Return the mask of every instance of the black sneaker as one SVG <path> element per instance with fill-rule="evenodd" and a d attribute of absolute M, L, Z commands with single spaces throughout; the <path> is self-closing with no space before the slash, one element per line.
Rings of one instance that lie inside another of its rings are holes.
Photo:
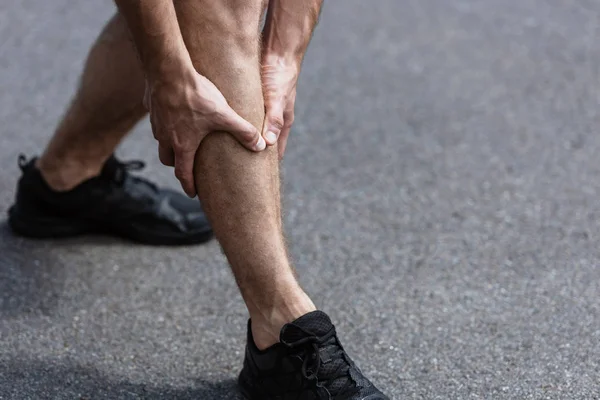
<path fill-rule="evenodd" d="M 111 234 L 146 244 L 165 245 L 198 244 L 209 240 L 212 236 L 212 231 L 198 201 L 176 192 L 159 188 L 145 179 L 131 175 L 128 171 L 141 169 L 145 166 L 142 161 L 120 162 L 113 156 L 106 162 L 100 175 L 84 182 L 68 192 L 56 192 L 50 188 L 35 165 L 36 158 L 28 161 L 21 155 L 18 162 L 23 174 L 18 183 L 15 203 L 9 210 L 9 223 L 14 232 L 26 237 L 43 238 L 69 237 L 90 233 Z"/>
<path fill-rule="evenodd" d="M 279 343 L 261 352 L 254 344 L 249 321 L 247 344 L 244 365 L 239 378 L 239 384 L 243 395 L 250 400 L 389 400 L 389 398 L 380 392 L 361 372 L 346 353 L 338 339 L 333 324 L 327 315 L 320 311 L 314 311 L 282 327 Z"/>

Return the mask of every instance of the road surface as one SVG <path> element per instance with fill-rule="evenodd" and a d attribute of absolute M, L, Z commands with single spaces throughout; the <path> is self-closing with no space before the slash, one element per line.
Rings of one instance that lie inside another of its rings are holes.
<path fill-rule="evenodd" d="M 291 251 L 303 284 L 319 306 L 330 313 L 348 350 L 371 378 L 395 399 L 599 399 L 600 387 L 600 227 L 600 141 L 599 128 L 600 3 L 589 0 L 340 0 L 328 2 L 305 64 L 299 91 L 297 120 L 284 165 L 286 223 Z M 85 53 L 113 9 L 112 1 L 20 0 L 0 4 L 0 382 L 0 399 L 238 399 L 234 381 L 242 360 L 246 313 L 218 244 L 173 249 L 138 246 L 104 236 L 61 241 L 33 241 L 12 237 L 4 221 L 18 176 L 17 154 L 39 154 L 73 92 Z M 141 158 L 150 163 L 145 175 L 175 188 L 172 171 L 160 165 L 147 121 L 139 126 L 118 152 L 124 158 Z"/>

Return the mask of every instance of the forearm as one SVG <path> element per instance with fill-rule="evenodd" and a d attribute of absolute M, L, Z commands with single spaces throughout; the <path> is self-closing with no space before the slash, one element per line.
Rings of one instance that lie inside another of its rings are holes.
<path fill-rule="evenodd" d="M 301 63 L 310 41 L 319 16 L 323 0 L 270 0 L 263 36 L 265 54 L 283 59 L 289 62 L 294 62 L 299 66 Z"/>
<path fill-rule="evenodd" d="M 174 6 L 172 0 L 115 0 L 116 4 L 127 23 L 147 77 L 151 79 L 161 79 L 168 76 L 178 76 L 181 72 L 194 69 L 192 63 L 181 34 Z"/>

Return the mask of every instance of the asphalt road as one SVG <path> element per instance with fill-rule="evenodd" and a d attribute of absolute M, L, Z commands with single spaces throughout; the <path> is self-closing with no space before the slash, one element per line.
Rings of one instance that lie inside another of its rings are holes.
<path fill-rule="evenodd" d="M 330 313 L 348 349 L 369 376 L 395 399 L 600 399 L 600 203 L 599 77 L 600 73 L 600 2 L 589 0 L 329 0 L 301 77 L 297 121 L 284 166 L 286 222 L 291 250 L 303 283 L 320 307 Z M 0 399 L 237 399 L 234 380 L 241 364 L 246 314 L 218 244 L 174 249 L 143 247 L 104 237 L 42 242 L 12 237 L 3 221 L 0 225 Z M 17 153 L 39 154 L 73 92 L 86 50 L 113 9 L 110 1 L 20 0 L 0 3 L 0 212 L 3 216 L 11 203 L 18 174 Z M 150 163 L 146 174 L 164 184 L 176 186 L 170 170 L 159 165 L 147 122 L 140 125 L 118 153 L 126 158 L 142 158 Z"/>

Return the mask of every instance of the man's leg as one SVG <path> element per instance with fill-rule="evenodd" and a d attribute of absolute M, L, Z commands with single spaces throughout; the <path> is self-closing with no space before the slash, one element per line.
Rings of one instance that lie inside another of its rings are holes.
<path fill-rule="evenodd" d="M 99 174 L 104 164 L 123 138 L 146 113 L 143 104 L 143 98 L 145 86 L 143 72 L 124 19 L 117 13 L 107 24 L 95 43 L 88 56 L 77 93 L 47 148 L 38 161 L 37 165 L 48 184 L 54 189 L 64 191 L 71 189 L 87 179 Z"/>
<path fill-rule="evenodd" d="M 77 93 L 46 150 L 37 162 L 20 160 L 22 174 L 17 188 L 16 201 L 9 213 L 9 221 L 13 231 L 23 236 L 45 238 L 72 236 L 98 231 L 124 237 L 148 244 L 163 245 L 197 244 L 211 239 L 212 232 L 197 202 L 179 193 L 161 189 L 143 179 L 130 179 L 127 171 L 132 165 L 123 164 L 111 156 L 120 141 L 146 113 L 143 103 L 145 85 L 143 72 L 124 19 L 118 13 L 108 23 L 90 51 Z"/>
<path fill-rule="evenodd" d="M 278 158 L 276 145 L 260 153 L 252 153 L 244 149 L 227 132 L 210 133 L 202 143 L 196 155 L 195 172 L 196 184 L 207 213 L 230 264 L 251 317 L 244 363 L 239 379 L 240 389 L 248 400 L 260 400 L 294 398 L 300 400 L 342 399 L 351 400 L 389 400 L 368 381 L 356 367 L 342 347 L 329 317 L 321 311 L 315 311 L 315 306 L 298 284 L 289 261 L 282 231 Z M 260 129 L 265 116 L 259 70 L 259 23 L 264 4 L 259 0 L 176 0 L 177 13 L 184 38 L 196 68 L 219 88 L 237 112 Z"/>
<path fill-rule="evenodd" d="M 279 334 L 282 326 L 315 309 L 314 305 L 298 284 L 288 258 L 281 223 L 279 174 L 277 150 L 275 146 L 260 153 L 252 153 L 241 146 L 228 133 L 218 132 L 206 136 L 197 154 L 195 170 L 197 188 L 207 215 L 230 263 L 251 317 L 254 339 L 258 347 L 265 348 L 279 341 Z M 264 108 L 260 76 L 259 24 L 264 5 L 261 0 L 231 0 L 227 1 L 191 0 L 180 0 L 175 2 L 182 33 L 196 69 L 216 85 L 239 114 L 260 129 L 264 118 Z"/>

